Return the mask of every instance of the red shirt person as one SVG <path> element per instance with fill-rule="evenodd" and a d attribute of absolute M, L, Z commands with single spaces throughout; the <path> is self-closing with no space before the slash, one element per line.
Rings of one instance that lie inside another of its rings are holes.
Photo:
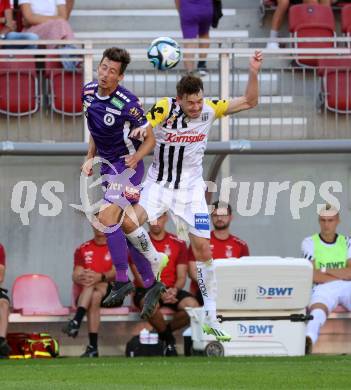
<path fill-rule="evenodd" d="M 247 243 L 234 235 L 230 234 L 230 225 L 233 219 L 232 209 L 230 205 L 221 203 L 217 201 L 212 204 L 214 208 L 211 218 L 213 226 L 210 239 L 210 245 L 213 259 L 234 258 L 239 258 L 245 256 L 249 256 L 249 249 Z M 189 269 L 189 275 L 192 280 L 190 289 L 193 294 L 198 298 L 199 302 L 202 302 L 202 297 L 197 285 L 196 268 L 196 262 L 190 246 L 188 253 Z"/>
<path fill-rule="evenodd" d="M 77 309 L 73 319 L 69 320 L 63 328 L 62 331 L 71 337 L 77 337 L 83 318 L 87 313 L 89 339 L 89 343 L 82 357 L 98 357 L 98 333 L 100 322 L 100 311 L 101 303 L 104 298 L 109 292 L 111 287 L 109 283 L 115 279 L 116 270 L 113 264 L 104 233 L 93 227 L 94 233 L 94 238 L 84 243 L 76 249 L 74 256 L 74 268 L 72 277 L 74 284 L 74 297 L 77 304 Z"/>

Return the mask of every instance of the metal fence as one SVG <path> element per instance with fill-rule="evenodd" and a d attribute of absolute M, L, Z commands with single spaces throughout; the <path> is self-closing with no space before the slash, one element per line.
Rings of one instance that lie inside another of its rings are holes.
<path fill-rule="evenodd" d="M 260 92 L 259 103 L 256 108 L 225 119 L 213 127 L 210 137 L 212 141 L 236 139 L 241 138 L 253 140 L 306 139 L 318 139 L 349 138 L 351 103 L 351 61 L 350 38 L 335 38 L 335 49 L 296 49 L 264 50 L 265 60 L 259 76 Z M 82 142 L 88 138 L 81 109 L 80 96 L 82 84 L 92 79 L 103 49 L 109 42 L 85 42 L 71 41 L 77 48 L 65 49 L 9 49 L 0 51 L 0 141 L 41 142 Z M 206 96 L 226 98 L 243 94 L 248 80 L 248 60 L 255 47 L 265 46 L 266 39 L 237 39 L 219 41 L 211 40 L 211 48 L 206 50 L 208 57 L 208 74 L 203 78 Z M 146 42 L 127 40 L 118 44 L 129 48 L 133 61 L 125 76 L 123 84 L 141 98 L 146 108 L 150 107 L 157 98 L 174 94 L 176 82 L 185 71 L 180 66 L 169 72 L 154 71 L 147 61 L 145 53 Z M 62 66 L 63 57 L 69 61 L 77 61 L 79 67 L 74 71 L 65 71 Z M 280 39 L 285 44 L 295 44 L 297 39 Z M 197 55 L 203 49 L 190 49 Z M 304 63 L 310 65 L 313 60 L 316 66 L 300 66 Z M 47 45 L 49 41 L 38 41 Z"/>

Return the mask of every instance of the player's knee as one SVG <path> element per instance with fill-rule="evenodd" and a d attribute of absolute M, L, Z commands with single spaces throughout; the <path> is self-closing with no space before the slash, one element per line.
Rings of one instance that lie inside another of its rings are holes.
<path fill-rule="evenodd" d="M 102 294 L 98 291 L 95 290 L 92 295 L 91 302 L 91 306 L 97 307 L 97 306 L 99 307 L 101 303 L 102 298 Z"/>

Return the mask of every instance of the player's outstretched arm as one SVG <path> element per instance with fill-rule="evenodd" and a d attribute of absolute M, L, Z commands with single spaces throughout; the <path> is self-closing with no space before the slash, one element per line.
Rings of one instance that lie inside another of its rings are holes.
<path fill-rule="evenodd" d="M 134 169 L 136 168 L 138 162 L 144 158 L 147 155 L 154 149 L 156 143 L 154 135 L 152 126 L 149 124 L 142 130 L 146 129 L 143 133 L 144 140 L 135 154 L 131 155 L 124 156 L 125 158 L 125 162 L 127 167 Z"/>
<path fill-rule="evenodd" d="M 248 82 L 245 93 L 243 96 L 231 99 L 229 102 L 228 108 L 225 114 L 227 115 L 231 114 L 252 108 L 256 106 L 258 102 L 258 94 L 259 90 L 258 85 L 258 74 L 263 60 L 263 56 L 261 50 L 256 50 L 254 54 L 250 59 L 249 68 L 249 77 Z"/>

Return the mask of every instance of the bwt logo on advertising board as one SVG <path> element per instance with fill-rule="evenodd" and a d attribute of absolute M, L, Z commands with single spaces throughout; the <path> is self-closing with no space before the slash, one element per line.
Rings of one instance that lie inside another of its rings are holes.
<path fill-rule="evenodd" d="M 240 324 L 240 322 L 237 326 L 238 333 L 239 337 L 259 337 L 257 336 L 272 337 L 273 335 L 273 331 L 274 325 L 252 324 L 248 325 Z"/>
<path fill-rule="evenodd" d="M 284 299 L 291 298 L 293 293 L 294 288 L 292 287 L 267 287 L 257 286 L 257 299 Z"/>

